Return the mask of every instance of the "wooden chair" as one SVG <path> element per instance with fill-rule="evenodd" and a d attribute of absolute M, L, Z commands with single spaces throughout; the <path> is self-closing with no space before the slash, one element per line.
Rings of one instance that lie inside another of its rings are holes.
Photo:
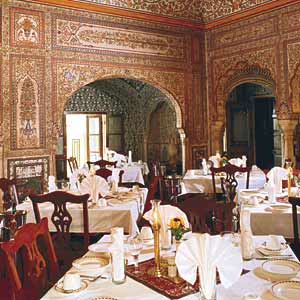
<path fill-rule="evenodd" d="M 223 231 L 232 231 L 232 216 L 233 218 L 232 210 L 235 204 L 231 203 L 216 202 L 216 201 L 206 197 L 204 194 L 195 194 L 181 202 L 174 203 L 173 205 L 179 208 L 186 213 L 188 219 L 192 227 L 193 232 L 207 233 L 214 234 L 218 234 Z"/>
<path fill-rule="evenodd" d="M 236 193 L 236 189 L 238 185 L 238 182 L 236 178 L 236 173 L 246 173 L 246 188 L 249 188 L 249 184 L 251 167 L 240 167 L 230 164 L 225 165 L 225 166 L 218 168 L 211 167 L 212 177 L 213 192 L 216 198 L 217 198 L 217 194 L 216 183 L 215 177 L 217 173 L 225 173 L 225 179 L 223 176 L 221 179 L 221 188 L 226 200 L 231 201 L 233 201 Z"/>
<path fill-rule="evenodd" d="M 16 180 L 12 179 L 2 178 L 0 178 L 0 189 L 2 190 L 3 194 L 3 206 L 4 210 L 11 208 L 13 202 L 17 204 L 19 203 L 18 198 L 18 196 L 16 188 Z"/>
<path fill-rule="evenodd" d="M 17 231 L 14 240 L 7 242 L 0 243 L 0 267 L 1 271 L 0 286 L 5 287 L 0 293 L 0 299 L 13 300 L 35 300 L 40 299 L 43 294 L 57 281 L 59 276 L 57 260 L 50 234 L 48 228 L 48 222 L 47 218 L 43 218 L 39 224 L 30 223 L 25 225 Z"/>
<path fill-rule="evenodd" d="M 74 259 L 80 257 L 87 252 L 89 244 L 89 234 L 88 211 L 88 204 L 89 194 L 81 195 L 76 195 L 63 191 L 56 191 L 46 194 L 42 194 L 30 195 L 37 224 L 41 220 L 39 208 L 39 204 L 49 202 L 53 204 L 53 211 L 51 216 L 51 220 L 55 227 L 56 232 L 52 234 L 52 237 L 61 268 L 66 270 L 71 267 L 71 264 Z M 82 240 L 82 234 L 80 235 L 70 234 L 70 227 L 73 219 L 67 207 L 67 203 L 76 203 L 82 205 L 83 227 L 83 243 Z"/>
<path fill-rule="evenodd" d="M 109 166 L 116 167 L 117 163 L 118 162 L 113 162 L 101 159 L 102 160 L 94 161 L 96 162 L 87 161 L 87 162 L 89 169 L 90 169 L 92 165 L 95 165 L 100 167 L 101 168 L 106 168 L 106 166 Z"/>
<path fill-rule="evenodd" d="M 151 200 L 155 199 L 155 195 L 157 191 L 159 183 L 159 177 L 157 176 L 152 176 L 150 182 L 149 182 L 147 198 L 146 198 L 143 211 L 141 214 L 139 219 L 137 223 L 138 223 L 138 227 L 140 228 L 143 226 L 150 226 L 149 222 L 142 217 L 147 211 L 151 210 L 152 206 L 151 204 Z"/>
<path fill-rule="evenodd" d="M 105 168 L 101 168 L 97 170 L 96 170 L 95 174 L 98 176 L 99 176 L 105 179 L 106 181 L 108 178 L 108 177 L 112 176 L 112 170 L 110 170 Z M 124 170 L 120 170 L 119 175 L 119 182 L 121 185 L 122 181 L 122 177 L 124 173 Z"/>
<path fill-rule="evenodd" d="M 298 197 L 289 197 L 289 201 L 292 205 L 292 215 L 293 225 L 294 239 L 291 245 L 291 247 L 295 253 L 298 258 L 300 258 L 300 247 L 299 230 L 298 223 L 297 206 L 299 206 L 300 208 L 300 198 Z"/>
<path fill-rule="evenodd" d="M 70 157 L 66 160 L 68 160 L 68 163 L 72 174 L 75 170 L 78 170 L 78 163 L 76 157 Z"/>

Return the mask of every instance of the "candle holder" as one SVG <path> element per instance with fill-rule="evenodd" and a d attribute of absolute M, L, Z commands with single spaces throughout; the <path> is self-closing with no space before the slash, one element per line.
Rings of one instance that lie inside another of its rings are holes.
<path fill-rule="evenodd" d="M 151 200 L 152 208 L 152 226 L 154 234 L 154 252 L 155 266 L 154 275 L 157 277 L 161 277 L 162 275 L 160 267 L 160 252 L 159 237 L 161 225 L 160 222 L 160 213 L 159 215 L 160 200 L 154 199 L 155 200 Z"/>
<path fill-rule="evenodd" d="M 293 172 L 292 167 L 292 162 L 288 161 L 287 160 L 286 165 L 288 180 L 288 197 L 291 197 L 291 181 Z"/>

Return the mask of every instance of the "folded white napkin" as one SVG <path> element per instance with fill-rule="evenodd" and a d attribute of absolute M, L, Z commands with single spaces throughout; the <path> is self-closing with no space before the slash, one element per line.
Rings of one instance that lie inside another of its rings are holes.
<path fill-rule="evenodd" d="M 124 155 L 120 154 L 116 153 L 118 152 L 113 151 L 112 153 L 114 154 L 112 158 L 112 161 L 116 162 L 114 161 L 116 161 L 118 166 L 121 165 L 122 162 L 126 162 L 126 157 Z"/>
<path fill-rule="evenodd" d="M 189 223 L 186 215 L 183 211 L 176 207 L 171 205 L 161 205 L 159 208 L 160 221 L 161 227 L 160 232 L 164 241 L 164 235 L 168 234 L 169 223 L 172 218 L 178 217 L 182 219 L 185 227 L 189 228 Z M 143 217 L 151 223 L 152 223 L 152 209 L 145 213 Z"/>
<path fill-rule="evenodd" d="M 175 260 L 180 277 L 192 284 L 195 284 L 197 273 L 197 267 L 199 271 L 200 284 L 202 292 L 207 299 L 211 299 L 214 291 L 214 287 L 216 283 L 216 269 L 218 269 L 221 283 L 222 283 L 226 289 L 239 279 L 242 271 L 243 263 L 239 247 L 234 247 L 231 242 L 219 236 L 211 236 L 207 233 L 203 234 L 193 234 L 191 238 L 181 243 L 178 248 Z"/>
<path fill-rule="evenodd" d="M 109 186 L 105 179 L 99 176 L 95 175 L 91 176 L 89 176 L 83 180 L 80 186 L 80 192 L 83 194 L 87 193 L 90 194 L 93 201 L 97 201 L 99 194 L 100 193 L 102 197 L 106 196 L 109 192 Z"/>
<path fill-rule="evenodd" d="M 283 168 L 279 167 L 274 167 L 267 173 L 267 177 L 269 180 L 269 181 L 273 183 L 275 188 L 275 191 L 277 194 L 282 193 L 282 181 L 287 175 L 287 170 Z"/>
<path fill-rule="evenodd" d="M 209 160 L 213 162 L 213 167 L 216 168 L 220 167 L 220 158 L 217 156 L 211 156 L 210 155 Z"/>
<path fill-rule="evenodd" d="M 186 215 L 183 211 L 176 207 L 171 205 L 161 205 L 159 208 L 160 219 L 160 223 L 162 228 L 167 229 L 169 225 L 170 219 L 177 217 L 178 217 L 182 218 L 185 227 L 189 227 L 189 223 Z M 145 213 L 143 217 L 151 223 L 152 223 L 152 210 L 150 210 Z"/>
<path fill-rule="evenodd" d="M 120 168 L 113 168 L 112 170 L 112 174 L 109 179 L 110 183 L 111 182 L 119 183 L 119 174 L 121 170 Z"/>
<path fill-rule="evenodd" d="M 229 163 L 238 167 L 240 167 L 244 165 L 244 160 L 240 158 L 233 158 L 229 160 Z"/>

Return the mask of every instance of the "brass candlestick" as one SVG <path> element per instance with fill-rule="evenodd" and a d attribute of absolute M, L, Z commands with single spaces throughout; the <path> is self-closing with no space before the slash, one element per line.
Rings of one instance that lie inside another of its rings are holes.
<path fill-rule="evenodd" d="M 286 161 L 286 165 L 288 180 L 288 197 L 292 196 L 291 195 L 291 186 L 292 170 L 292 163 L 288 161 L 287 163 Z"/>
<path fill-rule="evenodd" d="M 160 268 L 160 251 L 159 240 L 160 226 L 161 228 L 160 221 L 159 209 L 160 203 L 162 201 L 154 199 L 156 200 L 151 200 L 152 208 L 152 226 L 154 233 L 154 250 L 155 266 L 154 275 L 157 277 L 161 277 L 162 275 Z"/>

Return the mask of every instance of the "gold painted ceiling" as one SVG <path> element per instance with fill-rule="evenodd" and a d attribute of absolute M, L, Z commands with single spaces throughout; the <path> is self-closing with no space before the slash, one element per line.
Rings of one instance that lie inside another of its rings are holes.
<path fill-rule="evenodd" d="M 100 4 L 114 7 L 160 15 L 181 19 L 186 19 L 205 23 L 249 10 L 267 3 L 279 1 L 277 0 L 81 0 L 78 2 L 86 2 Z"/>

